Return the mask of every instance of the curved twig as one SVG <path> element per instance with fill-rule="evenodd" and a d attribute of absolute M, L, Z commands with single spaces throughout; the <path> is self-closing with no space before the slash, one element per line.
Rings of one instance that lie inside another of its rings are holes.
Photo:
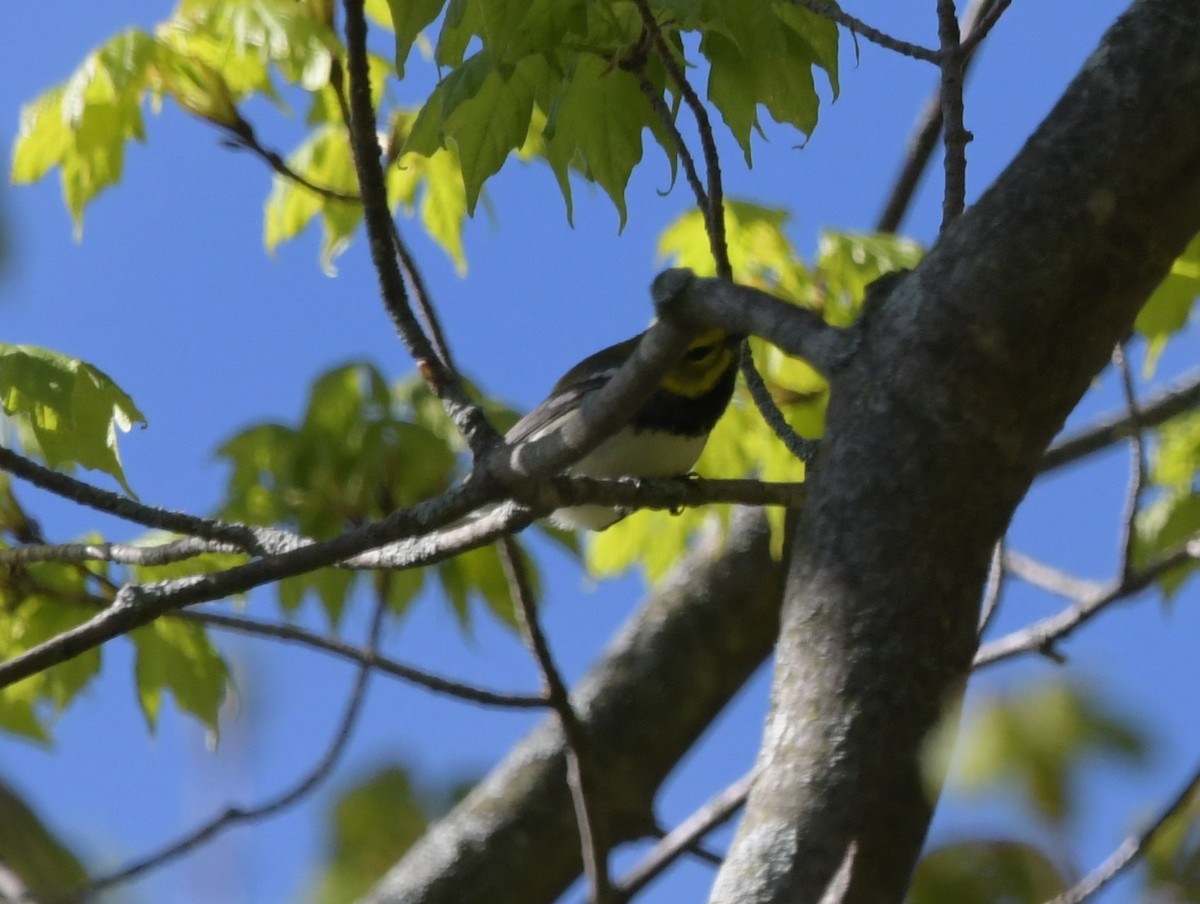
<path fill-rule="evenodd" d="M 111 873 L 92 880 L 87 887 L 71 896 L 71 900 L 82 900 L 113 886 L 126 882 L 143 873 L 190 853 L 226 829 L 236 825 L 263 820 L 290 806 L 305 796 L 326 779 L 342 756 L 362 709 L 369 678 L 373 663 L 368 658 L 362 662 L 338 728 L 331 743 L 318 763 L 292 787 L 261 804 L 250 808 L 231 807 L 182 838 L 158 851 Z M 369 657 L 373 657 L 386 608 L 386 597 L 381 593 L 375 607 L 366 648 Z"/>
<path fill-rule="evenodd" d="M 850 31 L 881 47 L 909 57 L 936 64 L 940 61 L 938 52 L 920 45 L 901 40 L 869 25 L 863 21 L 822 0 L 789 0 L 793 3 L 832 20 L 846 28 Z"/>
<path fill-rule="evenodd" d="M 1081 904 L 1099 891 L 1139 858 L 1157 838 L 1168 822 L 1189 803 L 1200 789 L 1200 767 L 1197 767 L 1189 779 L 1149 826 L 1139 834 L 1130 836 L 1102 863 L 1070 889 L 1050 900 L 1047 904 Z"/>
<path fill-rule="evenodd" d="M 499 551 L 514 603 L 514 614 L 538 666 L 549 703 L 557 715 L 563 735 L 568 781 L 575 810 L 584 866 L 591 888 L 591 904 L 609 904 L 612 892 L 608 870 L 609 834 L 599 774 L 587 733 L 571 702 L 567 688 L 555 663 L 539 622 L 536 605 L 517 541 L 509 534 L 500 539 Z"/>

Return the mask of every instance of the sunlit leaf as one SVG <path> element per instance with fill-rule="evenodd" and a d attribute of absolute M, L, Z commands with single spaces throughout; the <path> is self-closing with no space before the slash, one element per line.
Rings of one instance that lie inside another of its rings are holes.
<path fill-rule="evenodd" d="M 100 191 L 120 180 L 126 141 L 144 138 L 141 107 L 148 71 L 157 51 L 154 38 L 134 28 L 122 33 L 91 53 L 64 84 L 52 89 L 22 109 L 20 130 L 14 148 L 12 174 L 13 182 L 32 182 L 43 177 L 54 165 L 60 168 L 64 197 L 80 233 L 84 208 Z"/>
<path fill-rule="evenodd" d="M 1170 337 L 1183 329 L 1191 319 L 1197 297 L 1200 296 L 1200 234 L 1190 243 L 1140 311 L 1135 323 L 1135 329 L 1149 341 L 1145 365 L 1148 373 L 1152 373 L 1158 358 Z"/>
<path fill-rule="evenodd" d="M 180 709 L 200 719 L 215 737 L 218 730 L 218 714 L 227 690 L 228 671 L 223 659 L 208 639 L 201 626 L 177 620 L 162 618 L 129 633 L 137 651 L 135 673 L 138 692 L 143 713 L 151 730 L 156 727 L 164 690 L 170 692 Z"/>
<path fill-rule="evenodd" d="M 27 450 L 42 457 L 50 467 L 78 465 L 110 474 L 131 492 L 122 469 L 117 447 L 117 431 L 128 432 L 134 423 L 145 424 L 145 419 L 129 397 L 105 374 L 93 365 L 41 348 L 0 344 L 0 405 L 5 413 L 27 428 L 25 434 L 35 447 Z"/>

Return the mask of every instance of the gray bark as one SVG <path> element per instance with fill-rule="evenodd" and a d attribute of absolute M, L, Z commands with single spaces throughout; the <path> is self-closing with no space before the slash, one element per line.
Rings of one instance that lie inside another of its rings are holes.
<path fill-rule="evenodd" d="M 742 512 L 726 545 L 703 544 L 630 620 L 572 698 L 588 733 L 605 789 L 603 803 L 614 842 L 645 836 L 654 826 L 652 807 L 658 786 L 770 650 L 777 636 L 783 567 L 771 559 L 765 519 L 757 512 Z M 460 805 L 423 837 L 366 900 L 375 904 L 528 904 L 555 900 L 581 872 L 580 844 L 566 780 L 562 735 L 556 719 L 548 719 L 524 739 Z"/>
<path fill-rule="evenodd" d="M 1130 327 L 1141 304 L 1200 225 L 1200 8 L 1195 0 L 1140 0 L 1119 20 L 1043 124 L 991 189 L 946 231 L 926 259 L 868 319 L 860 354 L 834 381 L 826 436 L 792 546 L 772 702 L 756 783 L 711 900 L 720 904 L 835 902 L 882 904 L 902 901 L 938 795 L 922 774 L 921 745 L 943 717 L 951 716 L 976 646 L 977 605 L 992 549 L 1034 478 L 1045 447 Z"/>

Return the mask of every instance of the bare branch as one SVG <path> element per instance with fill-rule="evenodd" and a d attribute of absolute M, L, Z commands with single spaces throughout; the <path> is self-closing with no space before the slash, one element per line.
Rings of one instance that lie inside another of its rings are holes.
<path fill-rule="evenodd" d="M 247 618 L 202 610 L 174 612 L 169 616 L 223 630 L 298 644 L 362 665 L 369 666 L 379 672 L 405 681 L 430 691 L 463 701 L 491 707 L 521 709 L 544 708 L 548 705 L 546 699 L 540 695 L 497 692 L 443 677 L 427 671 L 409 666 L 370 650 L 356 647 L 334 638 L 318 635 L 293 625 L 267 623 Z"/>
<path fill-rule="evenodd" d="M 434 499 L 408 509 L 399 509 L 386 518 L 328 540 L 309 544 L 214 573 L 123 587 L 112 606 L 85 622 L 0 664 L 0 688 L 73 657 L 175 609 L 243 592 L 266 583 L 328 565 L 404 537 L 428 532 L 467 514 L 490 499 L 479 482 L 469 479 L 463 484 Z"/>
<path fill-rule="evenodd" d="M 688 852 L 709 833 L 731 819 L 745 802 L 753 777 L 752 771 L 709 800 L 658 842 L 655 846 L 616 886 L 618 900 L 627 901 L 659 875 L 682 855 Z"/>
<path fill-rule="evenodd" d="M 362 0 L 344 0 L 346 19 L 347 69 L 349 80 L 350 135 L 354 161 L 363 201 L 364 218 L 372 260 L 378 276 L 381 296 L 400 336 L 423 376 L 441 401 L 476 457 L 498 445 L 501 439 L 480 408 L 467 395 L 460 381 L 441 359 L 412 312 L 397 258 L 396 233 L 388 203 L 370 91 L 366 45 L 367 29 Z"/>
<path fill-rule="evenodd" d="M 683 68 L 663 36 L 647 0 L 635 0 L 644 27 L 650 36 L 657 54 L 695 119 L 704 155 L 707 179 L 707 190 L 698 190 L 698 185 L 693 185 L 699 207 L 706 220 L 706 228 L 717 276 L 727 279 L 733 278 L 726 240 L 724 210 L 724 196 L 719 156 L 707 108 L 687 79 Z M 683 143 L 677 132 L 673 130 L 681 152 L 685 150 Z"/>
<path fill-rule="evenodd" d="M 204 518 L 143 504 L 120 494 L 101 489 L 45 467 L 7 448 L 0 447 L 0 469 L 13 474 L 40 488 L 81 505 L 149 527 L 230 544 L 248 552 L 262 552 L 270 548 L 269 540 L 276 536 L 275 532 L 242 524 Z"/>
<path fill-rule="evenodd" d="M 1005 542 L 1003 537 L 995 546 L 980 608 L 979 626 L 977 632 L 981 637 L 986 631 L 998 610 L 1006 579 Z"/>
<path fill-rule="evenodd" d="M 280 154 L 262 145 L 259 141 L 251 124 L 236 113 L 237 118 L 233 124 L 213 122 L 228 134 L 227 146 L 236 149 L 249 151 L 262 160 L 277 174 L 328 200 L 356 204 L 362 203 L 358 195 L 347 193 L 314 183 L 306 177 L 292 169 Z"/>
<path fill-rule="evenodd" d="M 988 35 L 1011 4 L 1012 0 L 986 0 L 982 5 L 987 5 L 987 9 L 980 14 L 962 43 L 962 52 L 968 55 L 973 54 L 977 47 Z"/>
<path fill-rule="evenodd" d="M 907 144 L 906 156 L 875 227 L 878 232 L 896 232 L 907 211 L 917 185 L 928 165 L 942 128 L 942 94 L 940 84 L 926 100 L 918 114 Z M 964 82 L 969 68 L 975 57 L 975 53 L 986 32 L 981 30 L 985 21 L 996 8 L 996 0 L 972 0 L 963 18 L 961 32 L 964 36 L 961 46 L 961 69 Z"/>
<path fill-rule="evenodd" d="M 801 438 L 786 420 L 771 396 L 763 378 L 754 363 L 752 354 L 748 345 L 744 345 L 740 365 L 741 372 L 760 415 L 793 456 L 808 465 L 815 459 L 819 441 Z"/>
<path fill-rule="evenodd" d="M 1027 583 L 1040 588 L 1058 596 L 1077 602 L 1096 597 L 1105 593 L 1108 587 L 1097 582 L 1076 577 L 1032 558 L 1017 551 L 1009 549 L 1005 551 L 1004 565 L 1007 570 Z"/>
<path fill-rule="evenodd" d="M 592 904 L 608 904 L 612 895 L 608 869 L 609 833 L 600 778 L 587 732 L 572 704 L 565 684 L 556 666 L 539 622 L 536 605 L 517 541 L 510 535 L 500 540 L 501 558 L 513 597 L 515 614 L 527 644 L 538 665 L 549 702 L 557 715 L 564 739 L 568 782 L 575 811 L 585 872 L 590 882 Z"/>
<path fill-rule="evenodd" d="M 939 39 L 940 97 L 945 151 L 942 231 L 961 214 L 965 206 L 966 184 L 966 145 L 972 138 L 963 125 L 963 102 L 964 68 L 958 19 L 954 0 L 938 0 Z"/>
<path fill-rule="evenodd" d="M 937 64 L 939 59 L 938 52 L 922 46 L 897 39 L 867 24 L 861 20 L 822 0 L 790 0 L 795 4 L 832 20 L 843 26 L 856 35 L 860 35 L 867 40 L 884 48 L 909 57 Z"/>
<path fill-rule="evenodd" d="M 1122 514 L 1118 547 L 1120 576 L 1127 578 L 1132 573 L 1136 538 L 1136 521 L 1140 507 L 1140 503 L 1147 480 L 1146 447 L 1138 402 L 1132 374 L 1122 345 L 1118 344 L 1113 349 L 1113 364 L 1119 375 L 1126 405 L 1126 412 L 1133 431 L 1130 440 L 1130 473 L 1126 498 Z"/>
<path fill-rule="evenodd" d="M 1200 560 L 1200 535 L 1196 535 L 1184 544 L 1166 553 L 1142 569 L 1100 590 L 1078 598 L 1074 604 L 1058 613 L 982 646 L 974 658 L 973 668 L 978 669 L 1027 652 L 1045 652 L 1113 604 L 1130 597 L 1145 589 L 1170 570 L 1190 561 Z M 1064 591 L 1071 585 L 1059 578 Z M 1008 562 L 1012 568 L 1011 553 Z"/>
<path fill-rule="evenodd" d="M 1130 836 L 1102 863 L 1073 887 L 1052 899 L 1046 904 L 1082 904 L 1098 892 L 1146 852 L 1173 817 L 1180 812 L 1189 804 L 1200 788 L 1200 767 L 1198 767 L 1177 794 L 1163 809 L 1155 820 L 1139 834 Z"/>
<path fill-rule="evenodd" d="M 140 545 L 121 543 L 32 544 L 0 549 L 0 564 L 25 564 L 50 561 L 66 563 L 77 563 L 89 561 L 105 561 L 128 565 L 149 566 L 179 562 L 208 553 L 243 553 L 242 547 L 230 544 L 190 537 L 153 545 Z"/>
<path fill-rule="evenodd" d="M 1045 454 L 1040 466 L 1043 473 L 1071 463 L 1135 435 L 1139 424 L 1144 428 L 1157 426 L 1179 415 L 1200 407 L 1200 372 L 1193 371 L 1174 383 L 1147 398 L 1141 405 L 1136 422 L 1124 410 L 1100 419 L 1094 425 L 1054 443 Z"/>
<path fill-rule="evenodd" d="M 311 770 L 290 788 L 264 803 L 250 808 L 229 807 L 222 813 L 184 837 L 156 852 L 115 871 L 92 880 L 87 887 L 70 896 L 68 900 L 82 900 L 190 853 L 226 829 L 236 825 L 261 821 L 289 807 L 307 795 L 329 776 L 342 756 L 362 709 L 372 665 L 368 658 L 362 662 L 338 728 L 323 757 Z M 368 657 L 373 657 L 386 608 L 386 596 L 381 593 L 376 603 L 366 647 Z"/>

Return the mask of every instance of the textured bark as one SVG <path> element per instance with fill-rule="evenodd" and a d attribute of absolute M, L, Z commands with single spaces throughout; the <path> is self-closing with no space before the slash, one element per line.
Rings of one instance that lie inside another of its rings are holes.
<path fill-rule="evenodd" d="M 861 352 L 834 383 L 826 437 L 792 547 L 772 704 L 756 784 L 711 900 L 724 904 L 902 901 L 937 797 L 921 774 L 921 744 L 957 698 L 976 646 L 977 605 L 992 548 L 1033 479 L 1047 444 L 1130 327 L 1141 304 L 1200 225 L 1200 8 L 1196 0 L 1139 0 L 1113 28 L 1047 119 L 992 188 L 945 233 L 925 261 L 868 318 Z"/>
<path fill-rule="evenodd" d="M 737 519 L 728 545 L 703 544 L 627 624 L 573 697 L 590 739 L 606 789 L 603 800 L 615 842 L 638 837 L 651 830 L 653 797 L 664 778 L 771 649 L 777 635 L 782 583 L 782 565 L 771 560 L 765 519 L 758 512 L 743 512 Z M 566 787 L 562 736 L 556 719 L 544 721 L 456 808 L 424 837 L 366 899 L 374 904 L 528 904 L 555 900 L 581 872 L 580 846 L 571 801 Z"/>

